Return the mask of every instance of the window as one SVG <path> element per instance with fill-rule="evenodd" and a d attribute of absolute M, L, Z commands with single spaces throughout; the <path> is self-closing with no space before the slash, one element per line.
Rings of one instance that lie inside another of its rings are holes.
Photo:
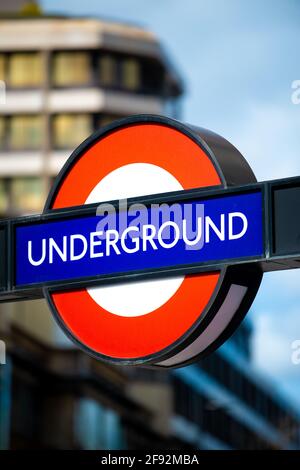
<path fill-rule="evenodd" d="M 22 442 L 34 442 L 38 435 L 40 410 L 39 389 L 37 383 L 31 379 L 29 375 L 21 376 L 20 369 L 14 368 L 12 395 L 11 419 L 12 427 L 12 434 L 20 436 Z"/>
<path fill-rule="evenodd" d="M 112 56 L 107 54 L 100 57 L 99 64 L 100 81 L 101 85 L 106 86 L 112 86 L 116 85 L 117 79 L 117 69 L 116 65 L 117 65 L 115 60 Z"/>
<path fill-rule="evenodd" d="M 44 202 L 44 197 L 43 184 L 42 179 L 35 177 L 29 177 L 25 178 L 18 178 L 11 180 L 10 195 L 11 204 L 17 212 L 37 212 L 41 210 L 45 201 Z"/>
<path fill-rule="evenodd" d="M 0 116 L 0 150 L 4 149 L 5 147 L 5 118 L 2 116 Z"/>
<path fill-rule="evenodd" d="M 0 215 L 7 215 L 7 211 L 11 211 L 20 213 L 33 212 L 40 212 L 44 204 L 45 200 L 43 188 L 44 190 L 42 179 L 35 177 L 26 177 L 22 178 L 17 178 L 13 179 L 9 178 L 0 179 Z"/>
<path fill-rule="evenodd" d="M 38 86 L 42 84 L 43 78 L 43 70 L 42 59 L 41 54 L 37 53 L 18 53 L 10 55 L 8 63 L 8 71 L 7 82 L 9 86 L 14 87 L 28 87 Z"/>
<path fill-rule="evenodd" d="M 42 143 L 43 135 L 42 116 L 31 116 L 13 116 L 9 119 L 8 134 L 8 145 L 10 149 L 15 150 L 36 150 L 40 148 Z"/>
<path fill-rule="evenodd" d="M 140 86 L 140 69 L 138 61 L 134 59 L 127 59 L 123 61 L 122 66 L 122 88 L 132 91 L 136 91 Z"/>
<path fill-rule="evenodd" d="M 91 134 L 93 130 L 92 121 L 91 116 L 86 114 L 74 115 L 62 114 L 54 117 L 53 124 L 53 134 L 54 146 L 61 149 L 66 148 L 70 149 L 75 147 Z"/>
<path fill-rule="evenodd" d="M 75 418 L 75 431 L 77 439 L 81 448 L 90 450 L 101 449 L 108 449 L 113 450 L 125 448 L 124 433 L 119 415 L 113 410 L 104 406 L 92 399 L 88 398 L 81 398 L 78 403 Z"/>
<path fill-rule="evenodd" d="M 5 56 L 4 54 L 0 54 L 0 80 L 6 81 L 5 80 Z"/>
<path fill-rule="evenodd" d="M 90 57 L 88 53 L 82 52 L 59 52 L 54 55 L 53 62 L 53 81 L 54 85 L 61 86 L 75 86 L 86 85 L 91 82 L 91 68 Z"/>
<path fill-rule="evenodd" d="M 164 70 L 160 64 L 153 60 L 146 60 L 142 62 L 141 69 L 141 81 L 143 85 L 143 92 L 147 94 L 162 94 L 164 90 L 165 82 Z"/>
<path fill-rule="evenodd" d="M 0 213 L 1 215 L 5 215 L 8 208 L 8 203 L 7 184 L 7 180 L 0 179 Z"/>

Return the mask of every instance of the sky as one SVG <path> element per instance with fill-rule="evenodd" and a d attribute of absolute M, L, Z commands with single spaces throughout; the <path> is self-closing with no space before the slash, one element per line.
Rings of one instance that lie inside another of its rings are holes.
<path fill-rule="evenodd" d="M 300 175 L 300 105 L 292 102 L 292 82 L 300 80 L 299 57 L 298 48 L 300 44 L 300 2 L 296 0 L 254 0 L 250 2 L 239 0 L 99 0 L 41 0 L 41 4 L 46 12 L 98 17 L 138 23 L 157 34 L 183 78 L 186 88 L 182 116 L 184 121 L 210 129 L 222 135 L 233 143 L 249 162 L 259 181 L 277 178 Z M 292 343 L 300 338 L 300 270 L 266 274 L 249 316 L 255 327 L 253 346 L 255 364 L 282 389 L 300 405 L 300 365 L 292 362 Z"/>

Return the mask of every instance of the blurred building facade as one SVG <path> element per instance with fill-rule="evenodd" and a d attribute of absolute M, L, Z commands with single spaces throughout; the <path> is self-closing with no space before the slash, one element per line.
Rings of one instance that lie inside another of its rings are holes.
<path fill-rule="evenodd" d="M 300 448 L 300 415 L 251 366 L 251 329 L 248 322 L 244 322 L 232 339 L 214 354 L 195 365 L 169 372 L 109 367 L 90 358 L 70 344 L 56 326 L 43 301 L 0 305 L 0 338 L 7 342 L 7 365 L 0 365 L 0 448 L 104 449 L 147 448 L 161 449 Z M 97 128 L 119 117 L 139 113 L 167 114 L 175 118 L 180 116 L 180 101 L 183 91 L 182 81 L 154 35 L 136 26 L 89 19 L 42 17 L 4 17 L 0 18 L 0 80 L 5 84 L 6 94 L 0 105 L 0 216 L 37 212 L 42 209 L 51 182 L 75 147 Z"/>

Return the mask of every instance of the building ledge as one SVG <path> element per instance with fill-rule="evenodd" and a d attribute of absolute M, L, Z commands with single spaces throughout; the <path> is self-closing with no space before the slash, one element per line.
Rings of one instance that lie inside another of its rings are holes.
<path fill-rule="evenodd" d="M 65 113 L 69 112 L 88 113 L 98 113 L 102 112 L 124 114 L 153 113 L 151 114 L 161 113 L 163 106 L 163 100 L 159 98 L 146 95 L 139 95 L 127 92 L 106 90 L 94 87 L 80 88 L 51 89 L 45 98 L 42 90 L 19 90 L 13 91 L 9 89 L 6 93 L 6 102 L 0 106 L 0 114 L 40 113 L 44 112 L 53 113 Z"/>

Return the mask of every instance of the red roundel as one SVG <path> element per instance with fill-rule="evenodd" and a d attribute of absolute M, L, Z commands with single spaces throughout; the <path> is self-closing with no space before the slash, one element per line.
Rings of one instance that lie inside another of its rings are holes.
<path fill-rule="evenodd" d="M 223 314 L 223 323 L 220 319 L 232 284 L 225 269 L 223 273 L 217 272 L 104 286 L 61 292 L 48 292 L 47 296 L 52 310 L 62 327 L 76 343 L 90 353 L 107 361 L 128 364 L 148 364 L 164 366 L 173 366 L 187 361 L 217 344 L 225 330 L 233 320 L 234 315 Z M 47 201 L 45 211 L 61 208 L 136 196 L 202 187 L 226 185 L 226 177 L 216 151 L 195 132 L 167 118 L 144 116 L 137 116 L 120 121 L 96 133 L 75 150 L 57 178 L 54 188 Z M 234 294 L 238 299 L 234 314 L 239 310 L 251 290 L 244 281 L 242 293 Z M 211 328 L 209 344 L 202 341 L 199 351 L 199 338 L 207 328 Z M 245 165 L 243 177 L 248 170 Z M 252 176 L 249 171 L 249 182 Z M 212 324 L 214 318 L 217 325 Z"/>

